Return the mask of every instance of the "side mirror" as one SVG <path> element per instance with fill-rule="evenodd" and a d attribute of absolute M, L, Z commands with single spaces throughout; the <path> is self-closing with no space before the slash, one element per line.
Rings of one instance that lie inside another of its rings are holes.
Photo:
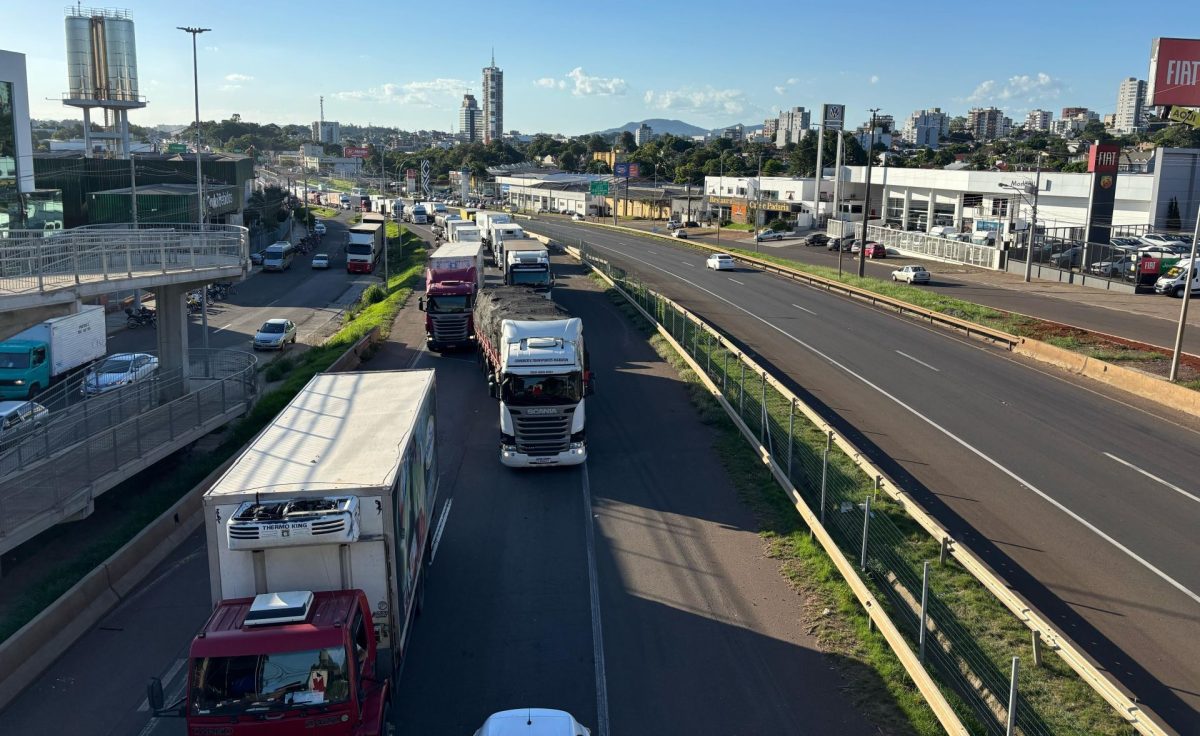
<path fill-rule="evenodd" d="M 497 393 L 497 384 L 493 376 L 489 376 L 487 384 L 489 396 L 493 398 L 498 398 Z"/>
<path fill-rule="evenodd" d="M 418 305 L 419 311 L 425 312 L 425 301 L 423 297 L 418 299 Z"/>
<path fill-rule="evenodd" d="M 146 687 L 147 697 L 147 701 L 149 708 L 152 712 L 160 711 L 164 706 L 164 698 L 163 687 L 161 681 L 158 677 L 151 677 Z"/>

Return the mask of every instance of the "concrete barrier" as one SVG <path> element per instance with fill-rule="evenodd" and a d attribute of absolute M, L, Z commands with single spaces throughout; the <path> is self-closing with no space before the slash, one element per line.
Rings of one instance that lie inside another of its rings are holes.
<path fill-rule="evenodd" d="M 328 368 L 326 372 L 344 372 L 356 370 L 364 360 L 363 356 L 376 344 L 381 341 L 379 328 L 375 327 L 357 341 L 340 357 Z"/>

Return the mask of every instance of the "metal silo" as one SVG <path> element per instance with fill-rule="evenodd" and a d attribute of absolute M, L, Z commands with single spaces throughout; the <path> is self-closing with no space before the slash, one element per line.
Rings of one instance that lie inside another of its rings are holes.
<path fill-rule="evenodd" d="M 66 43 L 69 96 L 74 99 L 96 99 L 94 87 L 94 70 L 91 37 L 92 23 L 90 17 L 76 16 L 67 16 L 66 21 Z"/>
<path fill-rule="evenodd" d="M 139 95 L 134 24 L 127 11 L 78 7 L 66 9 L 65 24 L 69 91 L 64 95 L 63 104 L 83 108 L 85 149 L 88 156 L 95 154 L 93 141 L 105 141 L 105 147 L 121 156 L 129 154 L 128 109 L 145 107 L 146 101 Z M 92 130 L 90 109 L 98 107 L 102 110 L 101 130 Z"/>

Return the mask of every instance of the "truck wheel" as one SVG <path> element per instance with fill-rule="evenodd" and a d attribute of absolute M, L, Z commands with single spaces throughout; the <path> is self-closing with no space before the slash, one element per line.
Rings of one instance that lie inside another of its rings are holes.
<path fill-rule="evenodd" d="M 27 400 L 33 400 L 40 390 L 40 384 L 36 383 L 31 384 L 28 391 Z"/>
<path fill-rule="evenodd" d="M 1177 298 L 1182 298 L 1184 289 L 1181 285 L 1174 290 L 1173 296 Z"/>

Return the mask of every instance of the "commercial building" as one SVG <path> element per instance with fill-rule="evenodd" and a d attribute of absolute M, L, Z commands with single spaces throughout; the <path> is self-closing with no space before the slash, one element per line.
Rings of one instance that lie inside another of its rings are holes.
<path fill-rule="evenodd" d="M 63 214 L 61 193 L 53 188 L 38 189 L 36 184 L 28 100 L 28 91 L 25 56 L 17 52 L 0 51 L 0 230 L 15 229 L 55 230 L 63 228 Z"/>
<path fill-rule="evenodd" d="M 503 120 L 503 71 L 495 66 L 493 53 L 491 65 L 483 69 L 483 143 L 489 143 L 502 140 L 504 131 Z"/>
<path fill-rule="evenodd" d="M 1011 127 L 1011 120 L 1005 116 L 1001 109 L 993 107 L 986 108 L 973 108 L 968 111 L 967 130 L 972 133 L 975 139 L 979 141 L 989 141 L 1004 137 L 1009 134 Z"/>
<path fill-rule="evenodd" d="M 1034 131 L 1047 132 L 1051 130 L 1051 126 L 1053 119 L 1053 115 L 1051 111 L 1038 109 L 1034 109 L 1027 114 L 1024 125 L 1026 131 L 1030 132 Z"/>
<path fill-rule="evenodd" d="M 487 172 L 494 177 L 497 190 L 511 204 L 521 210 L 530 212 L 543 211 L 558 212 L 567 211 L 592 216 L 609 214 L 604 195 L 591 193 L 591 183 L 597 181 L 608 181 L 611 190 L 616 191 L 617 183 L 608 175 L 578 174 L 555 171 L 520 169 L 512 167 L 492 167 Z"/>
<path fill-rule="evenodd" d="M 650 141 L 654 138 L 652 127 L 643 122 L 638 127 L 634 133 L 635 142 L 639 147 Z"/>
<path fill-rule="evenodd" d="M 746 224 L 753 222 L 755 211 L 759 212 L 759 224 L 778 218 L 798 220 L 802 228 L 811 223 L 811 206 L 814 183 L 814 178 L 772 177 L 706 176 L 704 186 L 704 212 L 708 213 L 704 219 L 718 219 Z M 825 178 L 821 185 L 819 204 L 821 214 L 828 214 L 827 209 L 832 201 L 833 181 Z"/>
<path fill-rule="evenodd" d="M 806 135 L 810 125 L 811 113 L 802 106 L 797 106 L 790 110 L 782 111 L 775 121 L 774 134 L 775 145 L 780 149 L 791 143 L 797 143 Z M 766 130 L 764 126 L 764 134 Z"/>
<path fill-rule="evenodd" d="M 195 186 L 183 184 L 153 184 L 137 188 L 137 222 L 142 223 L 170 224 L 195 222 L 198 218 Z M 128 187 L 88 193 L 88 218 L 90 224 L 121 224 L 133 222 L 133 190 Z M 238 208 L 233 185 L 212 185 L 205 187 L 205 214 L 208 221 L 219 222 Z"/>
<path fill-rule="evenodd" d="M 478 142 L 482 139 L 480 121 L 480 112 L 475 97 L 470 94 L 465 94 L 461 106 L 459 120 L 460 134 L 464 143 L 473 143 Z"/>
<path fill-rule="evenodd" d="M 1147 85 L 1146 81 L 1130 77 L 1120 82 L 1114 121 L 1114 128 L 1120 133 L 1132 133 L 1141 130 L 1145 123 L 1145 105 Z"/>
<path fill-rule="evenodd" d="M 314 121 L 311 126 L 312 128 L 312 141 L 323 144 L 341 144 L 340 122 L 334 121 Z"/>
<path fill-rule="evenodd" d="M 912 145 L 934 149 L 938 149 L 940 139 L 949 135 L 950 116 L 937 108 L 915 111 L 907 118 L 903 131 L 903 139 Z"/>

